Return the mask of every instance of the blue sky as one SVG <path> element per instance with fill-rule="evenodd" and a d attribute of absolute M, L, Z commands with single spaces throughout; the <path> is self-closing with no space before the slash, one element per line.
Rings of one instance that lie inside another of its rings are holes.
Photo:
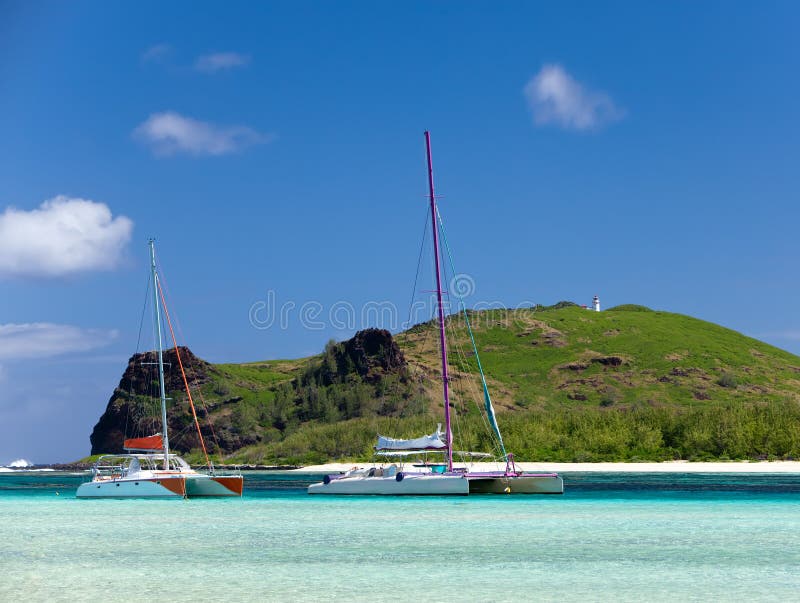
<path fill-rule="evenodd" d="M 605 306 L 634 302 L 707 319 L 800 354 L 796 236 L 800 123 L 796 106 L 800 94 L 799 7 L 792 2 L 616 3 L 363 2 L 207 3 L 0 2 L 0 431 L 0 465 L 22 456 L 37 462 L 71 460 L 89 453 L 89 434 L 135 348 L 147 274 L 147 237 L 155 236 L 172 304 L 189 347 L 207 360 L 232 362 L 316 354 L 330 337 L 343 339 L 354 332 L 329 320 L 337 302 L 350 304 L 359 316 L 369 302 L 393 303 L 406 318 L 425 213 L 424 128 L 432 132 L 437 191 L 458 268 L 475 285 L 467 303 L 588 302 L 596 292 Z M 254 328 L 250 315 L 270 300 L 296 304 L 285 327 Z M 298 313 L 307 302 L 319 304 L 322 329 L 304 327 Z"/>

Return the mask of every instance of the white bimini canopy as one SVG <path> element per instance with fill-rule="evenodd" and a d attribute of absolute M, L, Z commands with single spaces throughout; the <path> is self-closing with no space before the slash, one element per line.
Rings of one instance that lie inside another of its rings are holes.
<path fill-rule="evenodd" d="M 439 424 L 435 433 L 417 438 L 413 439 L 396 439 L 378 435 L 378 442 L 375 448 L 376 451 L 387 451 L 391 450 L 398 451 L 404 450 L 409 451 L 439 450 L 446 449 L 446 443 L 441 439 L 444 434 L 441 430 L 441 424 Z"/>

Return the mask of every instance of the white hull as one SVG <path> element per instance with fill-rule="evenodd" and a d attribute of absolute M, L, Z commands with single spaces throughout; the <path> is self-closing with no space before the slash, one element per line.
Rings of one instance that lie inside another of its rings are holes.
<path fill-rule="evenodd" d="M 141 454 L 139 455 L 106 455 L 100 458 L 95 465 L 93 481 L 80 485 L 76 493 L 77 498 L 180 498 L 234 496 L 241 496 L 243 489 L 243 475 L 214 475 L 195 471 L 182 459 L 174 454 L 169 457 L 170 469 L 155 469 L 154 465 L 163 461 L 161 455 Z"/>
<path fill-rule="evenodd" d="M 165 478 L 149 478 L 145 479 L 127 478 L 88 482 L 80 485 L 76 493 L 76 498 L 180 498 L 242 496 L 242 476 L 221 477 L 202 474 L 187 475 Z"/>
<path fill-rule="evenodd" d="M 152 478 L 143 479 L 125 478 L 88 482 L 80 485 L 76 493 L 76 498 L 157 498 L 180 499 L 184 498 L 186 494 L 186 479 L 182 476 L 174 477 Z"/>
<path fill-rule="evenodd" d="M 481 476 L 468 476 L 470 493 L 515 494 L 563 494 L 564 490 L 563 479 L 556 475 L 546 475 L 542 476 L 534 475 L 524 475 L 520 476 L 495 476 L 491 477 Z"/>
<path fill-rule="evenodd" d="M 186 475 L 186 495 L 188 498 L 201 497 L 214 497 L 241 496 L 243 488 L 243 476 L 217 476 L 201 474 Z"/>
<path fill-rule="evenodd" d="M 409 473 L 403 475 L 403 479 L 398 481 L 397 476 L 377 477 L 364 477 L 360 476 L 333 478 L 328 483 L 322 482 L 310 485 L 308 489 L 308 494 L 348 495 L 469 495 L 469 482 L 463 475 L 449 475 L 417 474 Z"/>

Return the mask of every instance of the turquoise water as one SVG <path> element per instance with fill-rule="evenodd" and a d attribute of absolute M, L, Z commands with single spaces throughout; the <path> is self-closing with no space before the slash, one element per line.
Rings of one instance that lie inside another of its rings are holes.
<path fill-rule="evenodd" d="M 244 499 L 171 501 L 77 500 L 73 494 L 82 477 L 53 474 L 0 474 L 0 564 L 0 601 L 35 600 L 309 601 L 314 600 L 370 601 L 391 600 L 494 601 L 617 601 L 798 600 L 800 591 L 800 476 L 565 474 L 565 496 L 477 496 L 466 498 L 361 498 L 309 497 L 302 488 L 312 478 L 264 474 L 247 474 Z"/>

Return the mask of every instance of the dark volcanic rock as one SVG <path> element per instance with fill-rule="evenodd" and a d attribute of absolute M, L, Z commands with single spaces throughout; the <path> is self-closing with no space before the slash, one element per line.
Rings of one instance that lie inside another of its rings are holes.
<path fill-rule="evenodd" d="M 280 407 L 291 405 L 291 413 L 302 422 L 314 420 L 330 422 L 365 416 L 399 416 L 417 398 L 407 362 L 389 331 L 373 328 L 357 332 L 350 340 L 337 343 L 330 340 L 320 358 L 314 359 L 298 377 L 293 380 L 289 389 L 279 388 L 276 394 L 275 406 Z M 282 432 L 288 424 L 284 418 L 273 422 L 273 426 Z M 417 402 L 414 408 L 421 408 Z"/>
<path fill-rule="evenodd" d="M 374 385 L 380 382 L 384 376 L 391 374 L 405 375 L 407 368 L 407 361 L 388 330 L 370 328 L 358 332 L 349 340 L 338 343 L 330 342 L 326 347 L 321 366 L 312 367 L 310 377 L 318 384 L 326 387 L 334 384 L 347 382 L 356 374 L 360 381 Z"/>
<path fill-rule="evenodd" d="M 622 365 L 624 362 L 623 358 L 616 356 L 607 356 L 603 357 L 593 358 L 592 361 L 593 362 L 599 363 L 605 366 L 609 366 L 616 367 Z"/>
<path fill-rule="evenodd" d="M 117 389 L 136 395 L 149 395 L 153 393 L 154 380 L 158 380 L 157 365 L 158 360 L 156 351 L 150 351 L 133 355 Z M 180 346 L 180 356 L 187 373 L 187 377 L 193 385 L 201 385 L 209 381 L 208 375 L 210 364 L 198 358 L 186 347 Z M 179 367 L 178 358 L 174 348 L 162 352 L 162 356 L 165 367 L 165 388 L 167 392 L 185 389 Z"/>
<path fill-rule="evenodd" d="M 122 453 L 124 438 L 150 435 L 161 431 L 158 379 L 157 353 L 152 351 L 136 354 L 131 357 L 127 368 L 109 401 L 105 411 L 96 424 L 90 437 L 91 454 L 110 453 Z M 180 347 L 180 355 L 190 383 L 198 386 L 208 382 L 211 365 L 197 357 L 187 347 Z M 175 348 L 163 352 L 165 368 L 165 387 L 167 394 L 185 391 Z M 171 433 L 177 433 L 185 428 L 185 419 L 172 403 L 168 418 Z"/>
<path fill-rule="evenodd" d="M 347 357 L 343 359 L 345 363 L 352 363 L 356 371 L 365 381 L 372 382 L 379 380 L 382 374 L 395 372 L 406 367 L 406 361 L 402 352 L 399 348 L 388 330 L 371 328 L 356 333 L 353 338 L 343 343 L 342 353 Z"/>
<path fill-rule="evenodd" d="M 282 431 L 289 420 L 331 420 L 359 416 L 363 413 L 391 415 L 402 412 L 413 394 L 406 361 L 389 330 L 365 329 L 344 342 L 328 344 L 320 360 L 311 363 L 295 378 L 277 387 L 274 399 L 263 382 L 252 381 L 235 370 L 229 373 L 202 360 L 185 347 L 179 349 L 192 392 L 202 434 L 208 449 L 226 454 L 276 437 L 275 430 Z M 92 454 L 122 453 L 124 438 L 147 436 L 161 431 L 157 357 L 155 351 L 133 355 L 90 437 Z M 171 448 L 179 452 L 199 449 L 200 443 L 188 401 L 175 349 L 164 352 L 167 416 Z M 199 385 L 214 384 L 206 389 L 206 400 L 199 399 Z M 251 391 L 252 395 L 239 395 L 239 391 Z"/>

